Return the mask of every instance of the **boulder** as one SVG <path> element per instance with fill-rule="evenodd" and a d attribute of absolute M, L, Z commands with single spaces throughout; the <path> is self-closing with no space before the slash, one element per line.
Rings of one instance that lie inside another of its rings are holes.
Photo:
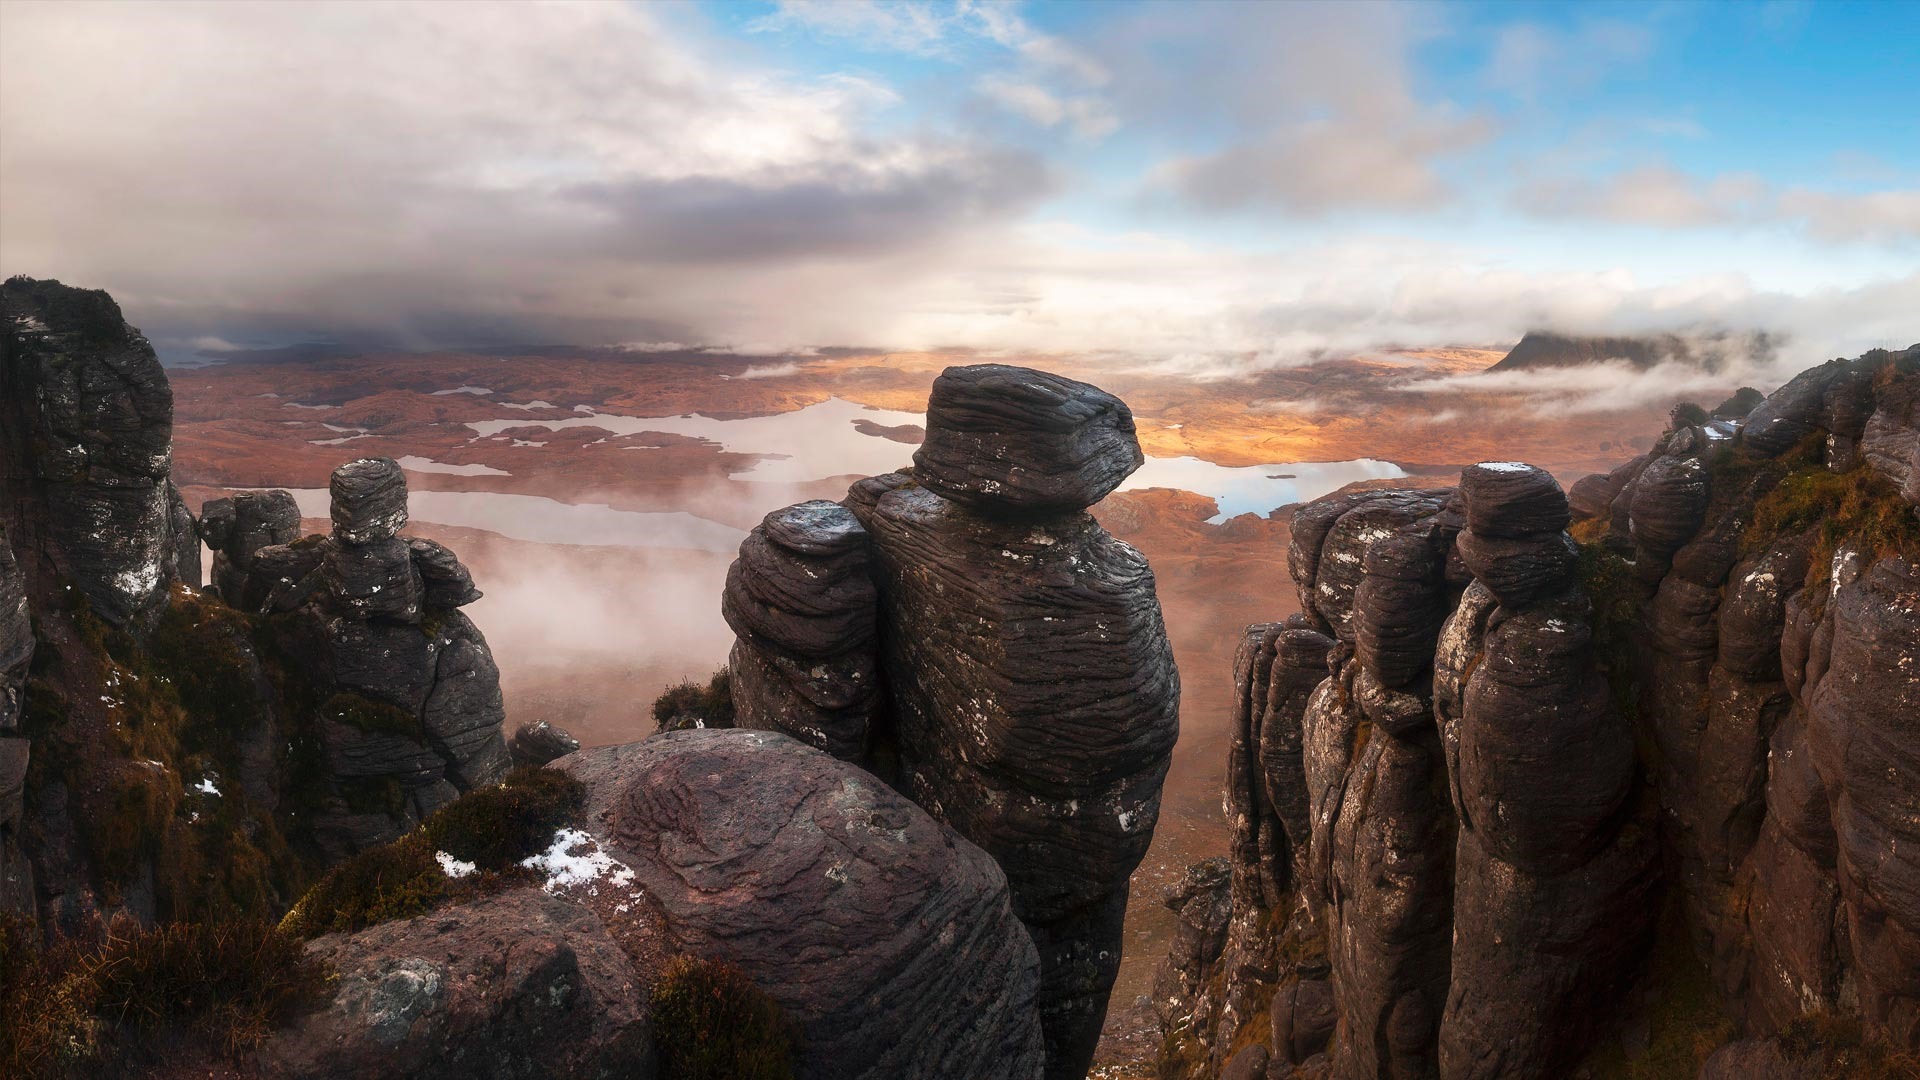
<path fill-rule="evenodd" d="M 637 892 L 656 909 L 672 949 L 733 963 L 782 1006 L 799 1027 L 798 1077 L 915 1080 L 960 1075 L 1036 1079 L 1044 1059 L 1036 1003 L 1039 964 L 1033 943 L 1014 916 L 1004 876 L 991 859 L 869 774 L 775 732 L 692 729 L 569 756 L 554 765 L 588 784 L 587 827 L 612 857 L 631 868 Z"/>
<path fill-rule="evenodd" d="M 580 749 L 579 740 L 563 729 L 545 720 L 537 720 L 520 725 L 508 741 L 509 754 L 515 766 L 536 766 L 543 765 Z"/>
<path fill-rule="evenodd" d="M 1032 369 L 992 364 L 949 368 L 934 382 L 928 403 L 926 440 L 913 457 L 918 482 L 949 500 L 985 513 L 1011 516 L 1046 515 L 1079 510 L 1098 502 L 1144 463 L 1130 410 L 1121 400 L 1091 385 Z"/>

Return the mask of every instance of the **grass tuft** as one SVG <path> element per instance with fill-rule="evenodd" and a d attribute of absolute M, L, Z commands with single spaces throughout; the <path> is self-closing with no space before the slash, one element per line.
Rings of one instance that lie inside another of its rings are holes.
<path fill-rule="evenodd" d="M 734 966 L 680 955 L 669 962 L 652 993 L 653 1022 L 662 1065 L 661 1080 L 789 1080 L 794 1074 L 795 1027 L 780 1007 Z"/>
<path fill-rule="evenodd" d="M 691 680 L 672 686 L 653 703 L 651 711 L 658 732 L 684 730 L 697 727 L 714 728 L 732 728 L 735 723 L 735 714 L 731 696 L 730 675 L 726 668 L 715 671 L 704 687 Z"/>

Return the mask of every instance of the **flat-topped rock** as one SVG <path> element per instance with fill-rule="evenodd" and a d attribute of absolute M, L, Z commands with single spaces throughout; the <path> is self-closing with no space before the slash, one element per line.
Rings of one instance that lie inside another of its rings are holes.
<path fill-rule="evenodd" d="M 950 367 L 934 383 L 928 405 L 926 441 L 915 455 L 915 473 L 921 484 L 950 500 L 984 513 L 1019 516 L 1045 515 L 1084 509 L 1107 495 L 1144 463 L 1131 412 L 1123 401 L 1093 386 L 1041 371 L 1005 365 Z"/>
<path fill-rule="evenodd" d="M 1551 474 L 1535 466 L 1518 462 L 1483 462 L 1463 469 L 1459 490 L 1464 500 L 1468 528 L 1479 535 L 1489 537 L 1519 537 L 1537 533 L 1562 531 L 1571 521 L 1571 511 L 1567 497 Z"/>

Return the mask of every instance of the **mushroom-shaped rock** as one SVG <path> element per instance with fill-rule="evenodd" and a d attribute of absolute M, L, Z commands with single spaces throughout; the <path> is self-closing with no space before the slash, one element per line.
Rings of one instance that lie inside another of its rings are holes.
<path fill-rule="evenodd" d="M 1086 508 L 1107 495 L 1144 463 L 1130 409 L 1119 399 L 1091 385 L 1041 371 L 1003 364 L 948 368 L 933 384 L 928 407 L 926 440 L 913 457 L 919 482 L 949 499 L 985 513 L 1004 515 L 1042 515 Z"/>
<path fill-rule="evenodd" d="M 1567 497 L 1550 473 L 1535 466 L 1516 462 L 1483 462 L 1462 471 L 1459 491 L 1464 499 L 1468 529 L 1481 536 L 1517 538 L 1544 532 L 1557 532 L 1565 529 L 1572 519 Z"/>
<path fill-rule="evenodd" d="M 334 538 L 347 544 L 366 544 L 395 537 L 408 521 L 407 488 L 404 470 L 391 458 L 365 458 L 346 463 L 334 471 L 329 484 Z"/>
<path fill-rule="evenodd" d="M 797 1075 L 803 1079 L 922 1080 L 959 1076 L 1031 1079 L 1040 1076 L 1043 1050 L 1035 1003 L 1039 967 L 1034 945 L 1012 912 L 1005 878 L 989 857 L 864 771 L 772 731 L 710 730 L 675 731 L 638 743 L 581 752 L 554 764 L 589 785 L 586 827 L 634 873 L 634 884 L 658 912 L 671 947 L 700 957 L 732 962 L 781 1005 L 799 1027 Z"/>

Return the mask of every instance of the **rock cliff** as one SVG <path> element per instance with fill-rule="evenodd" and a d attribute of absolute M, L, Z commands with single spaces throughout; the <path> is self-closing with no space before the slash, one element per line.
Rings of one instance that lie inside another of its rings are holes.
<path fill-rule="evenodd" d="M 1740 394 L 1713 411 L 1683 404 L 1651 452 L 1563 491 L 1548 473 L 1517 462 L 1473 465 L 1451 491 L 1359 491 L 1314 502 L 1295 514 L 1290 562 L 1302 613 L 1249 628 L 1232 676 L 1238 691 L 1226 794 L 1231 840 L 1227 864 L 1197 867 L 1167 897 L 1181 924 L 1156 986 L 1165 1076 L 1494 1077 L 1626 1076 L 1655 1054 L 1672 1075 L 1831 1076 L 1910 1067 L 1920 1044 L 1920 877 L 1910 871 L 1920 764 L 1920 348 L 1823 364 L 1764 397 Z"/>

